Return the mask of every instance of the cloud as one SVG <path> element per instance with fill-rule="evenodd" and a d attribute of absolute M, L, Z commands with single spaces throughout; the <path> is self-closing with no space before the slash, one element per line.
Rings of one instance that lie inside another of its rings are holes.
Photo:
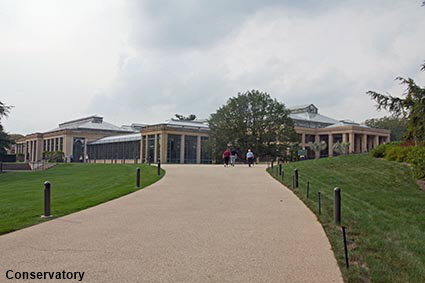
<path fill-rule="evenodd" d="M 107 121 L 117 124 L 161 122 L 177 113 L 185 115 L 193 113 L 204 119 L 239 92 L 254 89 L 267 92 L 288 106 L 310 103 L 316 104 L 322 114 L 336 118 L 360 121 L 385 114 L 375 112 L 374 104 L 364 92 L 371 90 L 401 94 L 403 90 L 393 79 L 397 76 L 411 77 L 424 86 L 424 72 L 419 72 L 419 65 L 425 60 L 423 49 L 425 38 L 425 9 L 413 1 L 283 1 L 225 0 L 211 1 L 135 1 L 118 2 L 112 1 L 91 1 L 85 9 L 81 9 L 84 2 L 39 1 L 31 6 L 4 4 L 9 20 L 0 20 L 0 30 L 9 44 L 0 46 L 0 63 L 8 69 L 0 74 L 5 79 L 0 88 L 0 92 L 8 94 L 1 100 L 16 106 L 5 124 L 9 131 L 25 132 L 53 128 L 57 123 L 87 115 L 96 114 L 104 116 Z M 34 109 L 49 109 L 49 115 L 42 113 L 33 118 L 30 114 Z M 32 120 L 25 126 L 17 121 Z"/>

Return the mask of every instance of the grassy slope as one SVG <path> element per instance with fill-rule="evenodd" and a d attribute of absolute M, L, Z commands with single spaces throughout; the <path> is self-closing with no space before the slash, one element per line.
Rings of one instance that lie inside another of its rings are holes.
<path fill-rule="evenodd" d="M 284 166 L 285 175 L 283 180 L 288 186 L 292 186 L 293 169 L 298 167 L 300 174 L 300 188 L 294 191 L 317 215 L 317 192 L 322 191 L 322 214 L 320 218 L 332 245 L 346 282 L 425 282 L 425 192 L 419 188 L 414 179 L 410 168 L 401 164 L 373 158 L 366 155 L 355 155 L 330 158 L 293 163 Z M 344 266 L 342 235 L 340 228 L 333 224 L 333 191 L 334 187 L 340 187 L 342 192 L 342 225 L 347 226 L 349 242 L 350 269 L 346 270 Z M 310 198 L 306 198 L 306 181 L 310 181 Z"/>
<path fill-rule="evenodd" d="M 156 167 L 141 165 L 115 165 L 93 164 L 64 164 L 45 171 L 31 172 L 21 172 L 0 174 L 0 234 L 16 230 L 44 221 L 40 217 L 43 213 L 43 196 L 44 188 L 43 183 L 47 180 L 51 182 L 52 202 L 51 214 L 55 217 L 62 216 L 85 208 L 90 207 L 135 191 L 136 168 L 141 167 L 141 186 L 144 187 L 153 183 L 159 179 Z"/>

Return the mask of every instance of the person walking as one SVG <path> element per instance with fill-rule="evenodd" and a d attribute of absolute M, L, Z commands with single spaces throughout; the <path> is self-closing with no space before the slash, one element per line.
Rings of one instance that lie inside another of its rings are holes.
<path fill-rule="evenodd" d="M 250 150 L 252 149 L 248 149 L 248 151 L 246 155 L 246 156 L 248 163 L 248 164 L 250 168 L 252 164 L 253 167 L 254 158 L 254 155 L 252 151 Z"/>
<path fill-rule="evenodd" d="M 222 158 L 223 156 L 224 162 L 224 166 L 227 167 L 228 167 L 229 163 L 230 155 L 231 157 L 231 152 L 229 148 L 227 148 L 223 153 Z"/>
<path fill-rule="evenodd" d="M 231 151 L 230 162 L 232 167 L 233 166 L 234 168 L 235 164 L 237 157 L 237 152 L 235 148 L 234 147 Z"/>

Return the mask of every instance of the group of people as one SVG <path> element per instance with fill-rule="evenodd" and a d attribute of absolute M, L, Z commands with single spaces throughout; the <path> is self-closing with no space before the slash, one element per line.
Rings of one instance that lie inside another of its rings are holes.
<path fill-rule="evenodd" d="M 227 148 L 223 153 L 224 166 L 227 167 L 229 166 L 229 162 L 230 160 L 230 165 L 234 167 L 236 162 L 237 157 L 238 155 L 236 149 L 232 148 L 233 149 Z M 247 152 L 246 154 L 246 158 L 249 167 L 253 166 L 254 162 L 254 155 L 250 148 Z"/>

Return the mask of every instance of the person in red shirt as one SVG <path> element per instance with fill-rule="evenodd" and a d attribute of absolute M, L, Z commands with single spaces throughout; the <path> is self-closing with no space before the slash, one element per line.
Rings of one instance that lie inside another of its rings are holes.
<path fill-rule="evenodd" d="M 229 148 L 227 148 L 223 153 L 224 164 L 225 167 L 228 167 L 231 154 L 231 152 Z"/>

